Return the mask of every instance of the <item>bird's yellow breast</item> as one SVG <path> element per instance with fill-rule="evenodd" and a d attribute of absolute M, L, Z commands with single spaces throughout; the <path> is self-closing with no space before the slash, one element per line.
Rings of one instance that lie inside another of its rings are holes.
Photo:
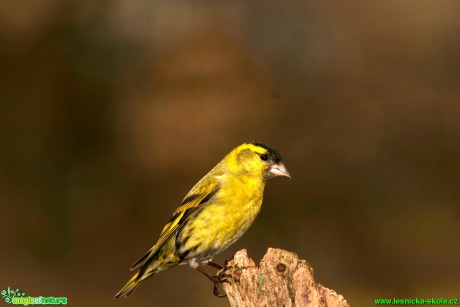
<path fill-rule="evenodd" d="M 256 217 L 260 210 L 263 196 L 264 184 L 260 178 L 245 176 L 229 176 L 221 181 L 222 186 L 218 193 L 206 204 L 206 210 L 202 210 L 195 216 L 189 220 L 182 230 L 181 236 L 182 240 L 186 238 L 185 242 L 181 248 L 182 251 L 189 250 L 195 250 L 200 253 L 195 256 L 192 251 L 188 257 L 211 257 L 215 254 L 225 249 L 245 233 Z"/>

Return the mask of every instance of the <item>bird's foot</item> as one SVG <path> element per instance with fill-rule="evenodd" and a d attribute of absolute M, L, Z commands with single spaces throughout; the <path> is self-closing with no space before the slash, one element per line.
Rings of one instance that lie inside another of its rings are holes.
<path fill-rule="evenodd" d="M 226 295 L 225 293 L 221 294 L 222 293 L 218 290 L 220 289 L 222 284 L 225 283 L 232 283 L 228 280 L 231 278 L 233 278 L 234 277 L 230 274 L 225 273 L 225 267 L 224 270 L 218 273 L 220 274 L 211 277 L 214 284 L 213 290 L 213 294 L 218 297 L 222 297 L 220 298 L 226 297 Z"/>
<path fill-rule="evenodd" d="M 199 266 L 195 269 L 204 275 L 213 282 L 214 285 L 213 290 L 214 295 L 221 298 L 226 296 L 226 294 L 225 293 L 221 294 L 219 290 L 219 289 L 223 283 L 228 283 L 230 284 L 229 278 L 233 278 L 231 274 L 226 274 L 224 270 L 225 268 L 221 266 L 218 266 L 222 268 L 222 270 L 216 275 L 211 275 L 205 271 L 202 267 Z M 214 262 L 213 264 L 210 265 L 215 267 L 215 266 Z"/>

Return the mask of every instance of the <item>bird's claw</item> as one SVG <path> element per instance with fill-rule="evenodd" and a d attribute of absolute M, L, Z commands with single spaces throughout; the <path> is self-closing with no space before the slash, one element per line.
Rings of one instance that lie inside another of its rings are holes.
<path fill-rule="evenodd" d="M 231 284 L 231 282 L 227 279 L 234 277 L 230 274 L 224 273 L 224 270 L 217 275 L 216 276 L 212 276 L 212 280 L 214 284 L 213 290 L 213 294 L 216 296 L 221 298 L 226 297 L 226 296 L 225 292 L 224 294 L 219 293 L 219 289 L 222 284 L 225 283 Z"/>

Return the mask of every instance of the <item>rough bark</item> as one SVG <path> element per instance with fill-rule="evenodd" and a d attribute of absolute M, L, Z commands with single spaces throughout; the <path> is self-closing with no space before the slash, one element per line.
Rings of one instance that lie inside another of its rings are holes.
<path fill-rule="evenodd" d="M 252 259 L 248 258 L 247 251 L 244 249 L 236 253 L 232 261 L 228 262 L 229 269 L 225 272 L 234 276 L 229 279 L 230 283 L 223 283 L 222 288 L 226 293 L 232 307 L 233 306 L 319 306 L 349 306 L 344 297 L 314 281 L 313 274 L 313 270 L 307 262 L 298 258 L 297 254 L 279 249 L 270 248 L 261 261 L 258 268 Z"/>

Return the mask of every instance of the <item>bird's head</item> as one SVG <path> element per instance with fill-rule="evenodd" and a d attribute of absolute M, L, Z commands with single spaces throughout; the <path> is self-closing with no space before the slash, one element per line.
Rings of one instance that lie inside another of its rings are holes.
<path fill-rule="evenodd" d="M 231 161 L 230 166 L 234 173 L 256 176 L 260 176 L 265 181 L 276 176 L 279 176 L 291 178 L 288 171 L 284 165 L 280 154 L 273 148 L 267 145 L 257 142 L 249 142 L 241 145 L 236 148 L 230 153 L 229 157 Z"/>

